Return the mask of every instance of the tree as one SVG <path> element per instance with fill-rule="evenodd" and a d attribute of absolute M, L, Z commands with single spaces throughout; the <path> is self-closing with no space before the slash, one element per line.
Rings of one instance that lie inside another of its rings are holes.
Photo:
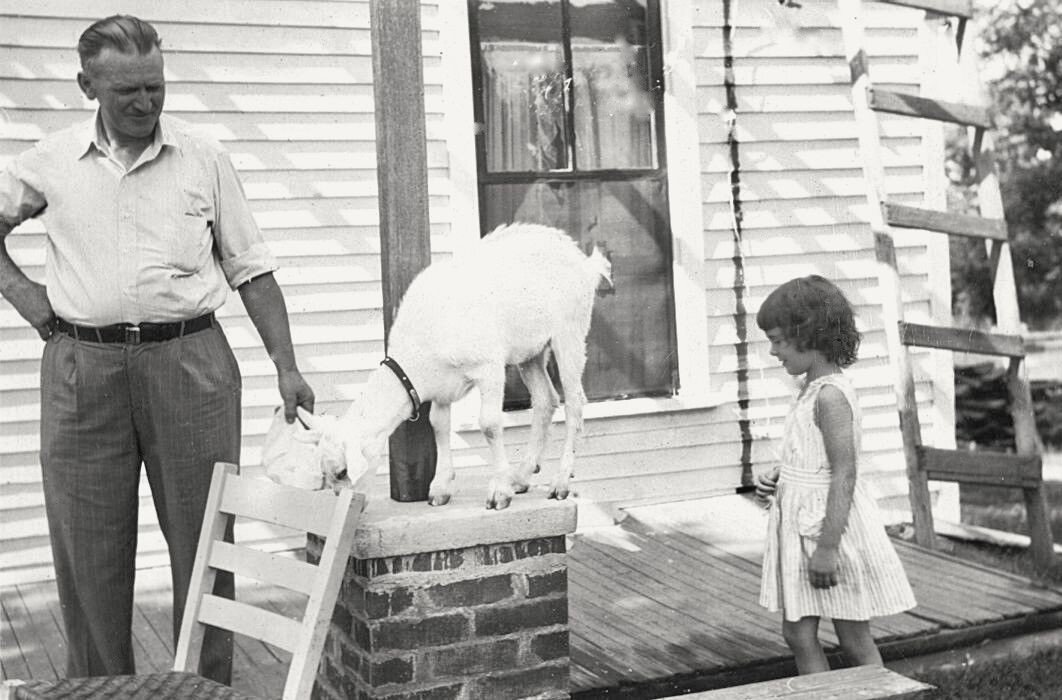
<path fill-rule="evenodd" d="M 995 145 L 1022 319 L 1033 329 L 1062 327 L 1062 20 L 1062 0 L 1019 0 L 1015 2 L 987 5 L 987 18 L 981 31 L 980 53 L 984 64 L 998 71 L 988 82 L 996 124 Z M 974 321 L 992 318 L 991 287 L 983 244 L 970 240 L 952 239 L 953 305 L 956 315 L 972 317 Z M 949 142 L 949 174 L 954 182 L 951 205 L 958 210 L 970 209 L 976 195 L 971 189 L 972 165 L 961 134 Z"/>

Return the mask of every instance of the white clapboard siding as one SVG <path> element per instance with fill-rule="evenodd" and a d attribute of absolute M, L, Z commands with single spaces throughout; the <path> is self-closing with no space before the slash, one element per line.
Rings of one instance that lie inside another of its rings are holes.
<path fill-rule="evenodd" d="M 75 46 L 78 36 L 93 20 L 121 11 L 152 21 L 162 37 L 166 60 L 167 112 L 199 126 L 227 147 L 240 173 L 257 220 L 281 265 L 277 275 L 285 293 L 300 368 L 317 393 L 318 406 L 335 414 L 345 408 L 383 352 L 371 44 L 368 0 L 175 0 L 168 2 L 95 0 L 18 2 L 0 2 L 0 164 L 46 134 L 92 116 L 96 104 L 84 100 L 75 82 L 78 67 Z M 0 580 L 23 580 L 52 575 L 39 467 L 39 340 L 6 302 L 0 302 Z M 235 293 L 219 313 L 244 375 L 243 464 L 258 464 L 262 439 L 278 401 L 275 372 Z M 424 4 L 423 18 L 432 246 L 437 255 L 449 254 L 448 168 L 442 121 L 440 50 L 435 5 Z M 9 250 L 31 278 L 43 278 L 43 228 L 30 221 L 9 237 Z M 138 566 L 166 564 L 165 546 L 158 529 L 145 480 L 142 485 Z M 271 548 L 292 546 L 282 532 L 249 530 L 242 534 Z"/>
<path fill-rule="evenodd" d="M 869 228 L 856 130 L 849 93 L 848 73 L 834 1 L 808 0 L 798 9 L 778 7 L 775 3 L 730 2 L 736 110 L 736 135 L 739 145 L 743 239 L 737 247 L 731 228 L 730 155 L 727 142 L 728 124 L 720 116 L 726 111 L 722 2 L 697 2 L 699 24 L 694 27 L 704 220 L 712 389 L 732 400 L 718 410 L 736 420 L 740 341 L 746 340 L 750 429 L 757 443 L 770 433 L 776 443 L 792 389 L 791 380 L 777 367 L 755 322 L 755 312 L 770 289 L 793 277 L 818 273 L 836 282 L 855 305 L 863 340 L 859 362 L 849 370 L 858 387 L 865 418 L 868 473 L 904 474 L 890 370 L 882 332 L 873 241 Z M 918 92 L 921 12 L 869 3 L 867 43 L 874 78 L 881 86 Z M 922 202 L 925 191 L 923 129 L 916 119 L 882 118 L 882 141 L 889 191 L 898 201 Z M 931 315 L 929 269 L 940 264 L 916 235 L 899 238 L 897 252 L 909 315 Z M 916 355 L 916 384 L 920 408 L 933 404 L 933 366 Z M 739 338 L 733 257 L 742 256 L 746 338 Z M 904 494 L 903 479 L 875 479 L 887 498 Z M 775 456 L 753 445 L 753 470 L 767 465 Z M 719 469 L 733 470 L 740 456 L 741 444 L 733 444 L 729 458 L 718 463 Z"/>
<path fill-rule="evenodd" d="M 715 406 L 675 408 L 648 399 L 590 406 L 576 467 L 575 494 L 608 507 L 629 503 L 685 499 L 733 491 L 741 479 L 742 438 L 738 421 L 739 347 L 743 353 L 753 441 L 749 449 L 753 469 L 773 462 L 793 387 L 755 326 L 755 310 L 773 287 L 792 276 L 819 273 L 838 283 L 856 307 L 864 337 L 860 361 L 850 372 L 860 391 L 867 441 L 866 472 L 886 497 L 897 498 L 906 488 L 881 319 L 876 274 L 838 20 L 831 0 L 804 0 L 796 11 L 772 2 L 730 1 L 744 236 L 738 249 L 732 235 L 724 73 L 723 0 L 685 0 L 662 5 L 666 50 L 686 51 L 693 63 L 667 75 L 691 75 L 696 141 L 684 145 L 698 156 L 708 356 L 679 358 L 679 363 L 706 363 Z M 93 113 L 75 85 L 77 36 L 92 20 L 121 10 L 153 20 L 165 41 L 169 112 L 203 127 L 230 150 L 260 225 L 283 266 L 277 276 L 285 291 L 300 365 L 317 392 L 321 410 L 343 412 L 383 353 L 369 0 L 84 0 L 37 0 L 32 3 L 0 0 L 0 164 L 48 133 Z M 49 575 L 50 563 L 38 464 L 39 342 L 8 304 L 0 304 L 0 578 L 15 580 Z M 446 257 L 468 238 L 452 224 L 476 228 L 468 170 L 470 137 L 457 133 L 470 126 L 470 80 L 453 56 L 456 11 L 442 0 L 424 0 L 421 11 L 432 255 Z M 220 312 L 244 374 L 244 465 L 255 465 L 277 400 L 273 369 L 236 295 Z M 874 77 L 884 87 L 919 90 L 920 14 L 900 8 L 869 4 L 868 42 Z M 925 193 L 923 132 L 913 120 L 884 117 L 882 146 L 891 191 L 902 203 L 920 203 Z M 915 318 L 933 315 L 930 269 L 942 265 L 914 234 L 897 240 L 907 311 Z M 485 489 L 489 469 L 486 445 L 474 425 L 460 425 L 453 441 L 459 489 Z M 33 277 L 43 275 L 42 228 L 30 222 L 8 240 L 13 256 Z M 166 558 L 145 485 L 142 495 L 141 566 L 164 564 Z M 557 465 L 563 438 L 563 411 L 558 411 L 533 497 L 544 497 L 544 485 Z M 919 407 L 932 406 L 938 369 L 923 353 L 914 355 Z M 507 414 L 509 457 L 518 461 L 528 441 L 527 411 Z M 744 262 L 744 318 L 737 318 L 734 255 Z M 686 7 L 692 22 L 671 26 L 667 12 Z M 259 532 L 263 546 L 287 546 L 277 533 Z M 387 474 L 381 469 L 374 485 L 386 491 Z"/>

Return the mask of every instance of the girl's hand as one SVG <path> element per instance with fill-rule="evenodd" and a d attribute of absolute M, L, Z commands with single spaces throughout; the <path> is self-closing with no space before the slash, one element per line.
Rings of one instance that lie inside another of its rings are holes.
<path fill-rule="evenodd" d="M 825 547 L 820 545 L 816 547 L 808 565 L 810 583 L 815 588 L 829 588 L 837 584 L 838 556 L 838 549 L 834 547 Z"/>
<path fill-rule="evenodd" d="M 779 468 L 777 467 L 767 472 L 760 473 L 755 475 L 755 494 L 757 501 L 763 504 L 767 504 L 769 498 L 775 494 L 777 487 L 777 483 L 779 476 Z"/>

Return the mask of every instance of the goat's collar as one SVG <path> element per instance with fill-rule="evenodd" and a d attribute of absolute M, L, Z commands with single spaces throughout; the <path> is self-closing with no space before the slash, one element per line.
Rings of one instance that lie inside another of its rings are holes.
<path fill-rule="evenodd" d="M 419 420 L 421 402 L 418 394 L 412 383 L 400 365 L 392 357 L 385 357 L 380 364 L 389 368 L 396 376 L 402 384 L 406 391 L 412 404 L 412 413 L 411 417 L 407 419 L 410 423 Z"/>

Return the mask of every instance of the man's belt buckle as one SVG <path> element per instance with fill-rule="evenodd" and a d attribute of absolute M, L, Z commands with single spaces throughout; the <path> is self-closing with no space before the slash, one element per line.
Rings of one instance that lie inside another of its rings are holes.
<path fill-rule="evenodd" d="M 141 340 L 141 328 L 137 325 L 129 325 L 124 328 L 124 342 L 127 344 L 140 344 Z"/>

